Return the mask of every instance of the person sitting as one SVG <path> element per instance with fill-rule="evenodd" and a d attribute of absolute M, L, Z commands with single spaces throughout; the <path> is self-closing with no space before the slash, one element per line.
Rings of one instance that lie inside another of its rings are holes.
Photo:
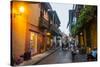
<path fill-rule="evenodd" d="M 98 49 L 94 48 L 91 53 L 92 57 L 93 55 L 93 60 L 96 61 L 97 59 L 97 50 Z"/>
<path fill-rule="evenodd" d="M 97 49 L 95 47 L 87 56 L 87 60 L 90 61 L 96 61 L 97 59 Z"/>

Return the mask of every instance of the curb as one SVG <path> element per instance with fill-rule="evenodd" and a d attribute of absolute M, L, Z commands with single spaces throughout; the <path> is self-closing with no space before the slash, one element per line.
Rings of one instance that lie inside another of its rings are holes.
<path fill-rule="evenodd" d="M 59 46 L 58 48 L 56 48 L 52 50 L 52 49 L 47 51 L 47 52 L 52 51 L 45 56 L 32 63 L 29 64 L 28 62 L 28 65 L 26 61 L 24 65 L 24 62 L 18 65 L 14 65 L 17 66 L 23 66 L 32 65 L 36 65 L 37 64 L 47 57 L 52 54 L 60 48 Z M 30 60 L 28 61 L 30 61 L 34 60 L 32 59 Z"/>

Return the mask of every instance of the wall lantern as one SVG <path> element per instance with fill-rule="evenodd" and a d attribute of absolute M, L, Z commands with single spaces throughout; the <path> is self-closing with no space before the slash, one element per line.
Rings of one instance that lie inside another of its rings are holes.
<path fill-rule="evenodd" d="M 19 9 L 19 11 L 20 13 L 24 13 L 25 9 L 24 6 L 20 6 Z"/>
<path fill-rule="evenodd" d="M 50 36 L 52 34 L 48 32 L 47 31 L 47 35 Z"/>
<path fill-rule="evenodd" d="M 83 35 L 82 31 L 80 34 L 81 35 Z"/>
<path fill-rule="evenodd" d="M 24 5 L 21 5 L 16 8 L 16 6 L 12 7 L 12 13 L 14 17 L 19 16 L 26 14 L 24 12 L 25 12 L 25 6 Z M 24 14 L 23 14 L 24 13 Z"/>

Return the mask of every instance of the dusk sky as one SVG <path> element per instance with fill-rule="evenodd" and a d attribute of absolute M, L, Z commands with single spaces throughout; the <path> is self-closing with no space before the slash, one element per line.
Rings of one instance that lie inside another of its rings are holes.
<path fill-rule="evenodd" d="M 55 10 L 57 13 L 61 23 L 60 30 L 66 34 L 68 35 L 69 33 L 69 29 L 68 31 L 67 26 L 69 18 L 69 10 L 72 9 L 73 5 L 72 4 L 58 3 L 50 3 L 54 11 Z"/>

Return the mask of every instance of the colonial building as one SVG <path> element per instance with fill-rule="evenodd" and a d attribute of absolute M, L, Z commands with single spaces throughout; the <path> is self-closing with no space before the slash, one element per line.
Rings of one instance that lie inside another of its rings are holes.
<path fill-rule="evenodd" d="M 74 19 L 75 17 L 76 19 L 75 14 L 75 10 L 73 9 L 71 10 L 69 10 L 69 21 L 67 25 L 68 28 L 69 26 L 69 31 L 71 32 L 71 29 L 74 24 L 75 24 Z M 72 33 L 70 33 L 70 34 L 71 34 Z"/>
<path fill-rule="evenodd" d="M 51 33 L 53 38 L 52 39 L 54 43 L 53 45 L 56 47 L 57 47 L 59 43 L 58 42 L 60 38 L 59 39 L 59 35 L 61 38 L 61 33 L 59 32 L 61 32 L 59 28 L 60 24 L 60 21 L 56 12 L 57 11 L 51 11 L 50 9 L 49 13 L 50 17 L 49 15 L 50 21 L 49 22 L 50 26 L 49 24 L 49 30 Z"/>
<path fill-rule="evenodd" d="M 76 19 L 75 23 L 70 31 L 71 31 L 71 35 L 72 34 L 76 37 L 77 35 L 80 47 L 84 50 L 82 50 L 84 54 L 85 50 L 87 53 L 94 49 L 95 48 L 97 48 L 97 7 L 95 6 L 84 5 L 86 6 L 82 5 L 73 5 L 73 10 L 76 10 L 74 12 Z M 73 25 L 71 23 L 73 22 L 71 22 L 70 25 Z"/>
<path fill-rule="evenodd" d="M 49 25 L 50 17 L 49 19 L 50 14 L 49 16 L 49 10 L 52 10 L 51 5 L 48 3 L 41 3 L 41 13 L 40 17 L 39 28 L 42 33 L 43 37 L 42 41 L 43 40 L 42 44 L 44 45 L 41 45 L 42 51 L 43 52 L 47 50 L 52 46 L 50 46 L 51 44 L 51 37 L 50 39 L 51 33 L 49 31 Z"/>
<path fill-rule="evenodd" d="M 42 53 L 52 48 L 53 44 L 52 45 L 52 40 L 54 40 L 56 44 L 57 42 L 57 36 L 61 35 L 60 34 L 60 30 L 58 29 L 60 25 L 60 22 L 56 12 L 52 10 L 52 8 L 50 4 L 49 3 L 33 2 L 16 1 L 12 1 L 11 4 L 11 52 L 12 50 L 11 56 L 11 60 L 12 60 L 16 63 L 14 64 L 18 64 L 20 63 L 24 60 L 28 60 L 33 56 L 37 54 Z"/>
<path fill-rule="evenodd" d="M 34 2 L 24 2 L 12 1 L 11 4 L 11 25 L 12 43 L 11 41 L 12 45 L 11 44 L 12 48 L 12 56 L 16 63 L 17 64 L 21 62 L 17 62 L 21 59 L 22 56 L 24 59 L 25 60 L 27 60 L 31 58 L 31 56 L 32 56 L 45 51 L 47 50 L 47 43 L 50 44 L 47 39 L 48 39 L 47 35 L 49 26 L 48 9 L 52 9 L 49 3 L 44 3 L 36 2 L 32 3 Z"/>

